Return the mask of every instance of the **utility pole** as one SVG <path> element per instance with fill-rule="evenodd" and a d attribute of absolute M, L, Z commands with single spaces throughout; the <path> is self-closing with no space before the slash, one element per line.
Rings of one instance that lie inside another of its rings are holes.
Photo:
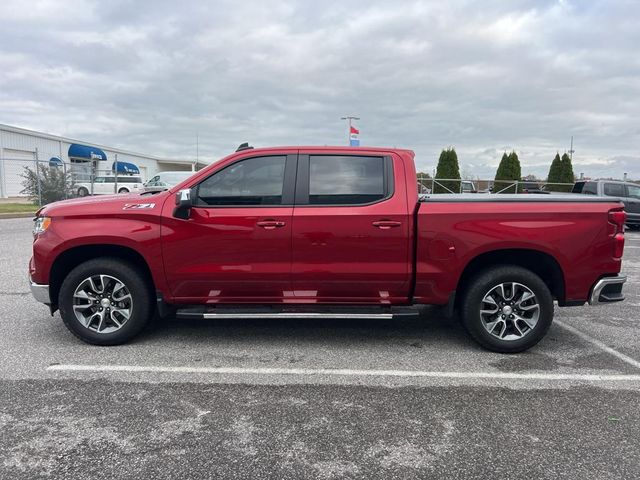
<path fill-rule="evenodd" d="M 347 143 L 349 146 L 350 142 L 350 137 L 352 124 L 352 120 L 360 120 L 360 118 L 355 116 L 344 116 L 346 117 L 341 117 L 341 120 L 348 120 L 348 128 Z"/>
<path fill-rule="evenodd" d="M 569 152 L 570 156 L 571 161 L 572 159 L 572 154 L 574 153 L 573 144 L 573 136 L 571 136 L 571 144 Z"/>

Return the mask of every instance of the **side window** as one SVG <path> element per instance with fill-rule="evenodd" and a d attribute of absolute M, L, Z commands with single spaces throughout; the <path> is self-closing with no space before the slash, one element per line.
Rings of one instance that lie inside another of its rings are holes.
<path fill-rule="evenodd" d="M 310 155 L 309 160 L 309 205 L 350 205 L 371 203 L 385 198 L 387 193 L 385 187 L 385 173 L 384 158 L 380 157 L 354 156 L 318 156 Z"/>
<path fill-rule="evenodd" d="M 640 199 L 640 185 L 632 185 L 628 184 L 626 185 L 627 191 L 627 197 L 631 197 Z"/>
<path fill-rule="evenodd" d="M 272 156 L 270 157 L 258 157 L 246 159 L 233 164 L 207 178 L 199 184 L 197 191 L 197 206 L 225 206 L 278 205 L 282 204 L 282 199 L 286 156 Z"/>
<path fill-rule="evenodd" d="M 156 183 L 159 179 L 160 178 L 159 175 L 157 175 L 153 177 L 149 182 L 149 184 L 153 184 L 152 185 Z"/>
<path fill-rule="evenodd" d="M 105 177 L 95 177 L 94 182 L 95 183 L 105 183 Z"/>
<path fill-rule="evenodd" d="M 604 183 L 604 195 L 609 196 L 623 197 L 625 193 L 623 184 L 611 183 Z"/>
<path fill-rule="evenodd" d="M 595 182 L 586 182 L 584 185 L 582 192 L 584 194 L 593 195 L 597 195 L 597 183 Z"/>

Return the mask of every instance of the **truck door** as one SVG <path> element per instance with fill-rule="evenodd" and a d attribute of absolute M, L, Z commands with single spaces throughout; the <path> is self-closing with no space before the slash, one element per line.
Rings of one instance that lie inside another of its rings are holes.
<path fill-rule="evenodd" d="M 214 173 L 195 186 L 195 203 L 188 220 L 173 218 L 174 199 L 166 200 L 163 210 L 162 243 L 166 277 L 173 296 L 184 302 L 233 303 L 270 303 L 282 301 L 292 291 L 290 278 L 292 217 L 297 155 L 273 155 L 244 158 Z"/>
<path fill-rule="evenodd" d="M 404 168 L 399 158 L 350 153 L 333 155 L 320 151 L 316 154 L 310 151 L 299 156 L 296 189 L 296 203 L 293 215 L 293 252 L 292 277 L 294 296 L 302 302 L 336 303 L 347 302 L 388 303 L 406 300 L 409 289 L 411 255 L 409 230 L 411 215 L 406 197 Z"/>

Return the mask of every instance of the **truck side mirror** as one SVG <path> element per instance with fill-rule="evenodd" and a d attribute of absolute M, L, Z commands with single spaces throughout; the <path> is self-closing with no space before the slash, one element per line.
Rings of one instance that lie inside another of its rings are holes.
<path fill-rule="evenodd" d="M 173 212 L 173 216 L 185 220 L 189 218 L 191 209 L 193 205 L 192 197 L 193 191 L 192 189 L 184 189 L 177 192 L 175 201 L 176 205 Z"/>

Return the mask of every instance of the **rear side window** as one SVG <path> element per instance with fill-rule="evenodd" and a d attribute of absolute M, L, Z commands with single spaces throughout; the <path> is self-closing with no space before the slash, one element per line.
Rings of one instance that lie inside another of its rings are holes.
<path fill-rule="evenodd" d="M 610 183 L 604 183 L 604 195 L 609 196 L 624 197 L 625 195 L 624 188 L 624 184 Z"/>
<path fill-rule="evenodd" d="M 640 198 L 640 186 L 638 185 L 632 185 L 628 184 L 626 185 L 627 191 L 627 195 L 625 196 L 629 197 Z"/>
<path fill-rule="evenodd" d="M 352 205 L 372 203 L 384 199 L 386 195 L 385 182 L 385 166 L 383 157 L 353 156 L 318 156 L 310 155 L 309 160 L 309 205 Z"/>
<path fill-rule="evenodd" d="M 572 193 L 583 193 L 583 188 L 585 187 L 586 183 L 587 182 L 576 182 L 573 187 L 572 189 Z"/>
<path fill-rule="evenodd" d="M 593 195 L 597 195 L 597 183 L 595 182 L 585 182 L 582 191 L 583 194 Z"/>
<path fill-rule="evenodd" d="M 235 206 L 258 205 L 282 205 L 282 199 L 286 156 L 272 156 L 245 159 L 229 166 L 207 178 L 198 187 L 197 204 L 201 206 Z"/>

